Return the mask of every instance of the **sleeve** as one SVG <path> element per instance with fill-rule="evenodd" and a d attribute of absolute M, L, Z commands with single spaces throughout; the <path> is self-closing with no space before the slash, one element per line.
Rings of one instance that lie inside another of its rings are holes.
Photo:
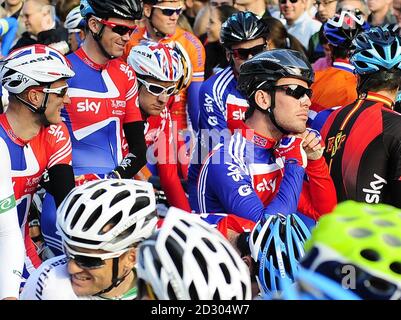
<path fill-rule="evenodd" d="M 70 136 L 67 128 L 65 124 L 62 123 L 57 125 L 50 125 L 48 131 L 49 136 L 48 140 L 50 153 L 47 168 L 49 169 L 55 165 L 63 164 L 67 165 L 71 165 L 72 161 L 72 148 Z"/>
<path fill-rule="evenodd" d="M 321 215 L 331 212 L 337 204 L 336 190 L 332 179 L 329 174 L 327 164 L 322 156 L 319 160 L 309 160 L 306 172 L 308 180 L 304 182 L 298 209 L 300 212 L 317 221 Z"/>
<path fill-rule="evenodd" d="M 18 24 L 17 20 L 13 17 L 7 17 L 9 18 L 4 18 L 0 19 L 0 25 L 2 40 L 1 51 L 1 55 L 4 57 L 8 55 L 13 42 L 14 42 L 18 28 Z"/>
<path fill-rule="evenodd" d="M 125 65 L 126 70 L 125 77 L 127 77 L 128 83 L 128 89 L 125 97 L 126 105 L 125 112 L 126 112 L 124 120 L 124 124 L 127 123 L 139 121 L 143 121 L 143 120 L 139 106 L 138 95 L 138 89 L 137 80 L 134 69 L 128 65 Z M 130 74 L 132 76 L 126 76 Z"/>
<path fill-rule="evenodd" d="M 192 127 L 195 131 L 196 132 L 198 132 L 199 128 L 199 107 L 200 109 L 199 100 L 199 93 L 202 82 L 191 82 L 187 90 L 188 97 L 187 102 L 188 106 L 187 110 L 188 110 L 189 117 L 191 121 Z"/>
<path fill-rule="evenodd" d="M 9 297 L 13 297 L 18 298 L 22 272 L 24 264 L 25 250 L 22 236 L 18 220 L 18 216 L 12 182 L 11 171 L 11 162 L 8 149 L 4 140 L 0 139 L 0 225 L 0 300 Z"/>

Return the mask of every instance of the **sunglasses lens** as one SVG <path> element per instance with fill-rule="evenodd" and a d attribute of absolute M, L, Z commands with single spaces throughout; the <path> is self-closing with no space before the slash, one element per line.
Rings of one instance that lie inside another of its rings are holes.
<path fill-rule="evenodd" d="M 161 9 L 163 14 L 163 15 L 168 16 L 172 16 L 175 12 L 178 15 L 180 15 L 182 11 L 182 8 L 177 8 L 179 9 Z"/>
<path fill-rule="evenodd" d="M 233 49 L 234 56 L 239 59 L 244 60 L 248 59 L 249 55 L 255 56 L 256 55 L 259 53 L 261 53 L 266 47 L 266 45 L 264 43 L 263 45 L 259 45 L 254 47 L 245 49 L 246 48 Z"/>
<path fill-rule="evenodd" d="M 60 94 L 57 95 L 60 97 L 64 97 L 66 95 L 68 88 L 69 87 L 66 87 L 62 89 L 60 93 Z"/>
<path fill-rule="evenodd" d="M 104 260 L 100 259 L 101 258 L 82 256 L 77 255 L 75 256 L 69 256 L 69 258 L 74 260 L 74 261 L 80 268 L 89 269 L 96 269 L 104 266 L 105 264 Z"/>
<path fill-rule="evenodd" d="M 286 94 L 298 99 L 302 98 L 305 94 L 310 98 L 311 98 L 312 94 L 312 90 L 301 86 L 297 86 L 294 88 L 287 87 L 286 92 Z"/>
<path fill-rule="evenodd" d="M 150 84 L 149 87 L 149 91 L 152 91 L 150 92 L 156 95 L 160 95 L 164 90 L 164 88 L 160 86 L 152 84 Z"/>
<path fill-rule="evenodd" d="M 112 31 L 122 36 L 128 33 L 130 36 L 134 30 L 135 29 L 130 28 L 126 26 L 120 26 L 120 25 L 112 28 Z"/>
<path fill-rule="evenodd" d="M 176 86 L 172 86 L 172 87 L 167 88 L 166 93 L 168 96 L 172 95 L 175 91 L 176 90 Z"/>

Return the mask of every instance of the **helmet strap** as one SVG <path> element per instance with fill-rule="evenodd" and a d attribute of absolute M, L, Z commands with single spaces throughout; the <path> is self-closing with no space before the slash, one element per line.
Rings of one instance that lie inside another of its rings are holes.
<path fill-rule="evenodd" d="M 131 271 L 124 275 L 120 278 L 118 276 L 119 261 L 119 257 L 114 257 L 112 263 L 112 284 L 107 288 L 95 294 L 99 296 L 110 291 L 116 287 L 118 287 L 130 273 Z"/>
<path fill-rule="evenodd" d="M 103 33 L 105 29 L 105 25 L 102 24 L 101 28 L 100 28 L 99 32 L 96 33 L 91 30 L 90 31 L 94 39 L 103 55 L 108 59 L 114 59 L 115 57 L 109 54 L 104 47 L 101 42 L 101 40 Z"/>

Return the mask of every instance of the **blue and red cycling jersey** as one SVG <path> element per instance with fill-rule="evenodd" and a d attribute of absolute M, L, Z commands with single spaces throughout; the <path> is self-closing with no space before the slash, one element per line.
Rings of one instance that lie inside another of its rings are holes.
<path fill-rule="evenodd" d="M 241 130 L 237 130 L 226 143 L 217 145 L 203 163 L 196 185 L 189 188 L 191 206 L 196 212 L 217 213 L 230 213 L 255 222 L 267 215 L 276 213 L 289 214 L 299 212 L 316 220 L 323 214 L 331 211 L 336 204 L 336 195 L 333 183 L 329 175 L 327 166 L 323 157 L 318 160 L 308 162 L 306 170 L 297 164 L 289 163 L 284 164 L 281 158 L 276 158 L 273 148 L 277 142 L 273 140 L 259 135 L 243 124 Z"/>
<path fill-rule="evenodd" d="M 138 103 L 138 91 L 135 73 L 133 69 L 120 59 L 112 59 L 104 65 L 95 64 L 85 53 L 81 48 L 68 56 L 76 75 L 67 81 L 69 86 L 68 94 L 71 100 L 71 104 L 65 106 L 62 112 L 63 120 L 67 126 L 71 136 L 72 145 L 73 165 L 75 175 L 79 175 L 91 173 L 106 174 L 120 164 L 124 156 L 123 151 L 124 139 L 123 124 L 143 120 Z"/>

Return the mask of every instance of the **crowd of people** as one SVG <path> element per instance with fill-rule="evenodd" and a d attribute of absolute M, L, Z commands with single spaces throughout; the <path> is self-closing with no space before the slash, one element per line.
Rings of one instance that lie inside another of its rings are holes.
<path fill-rule="evenodd" d="M 131 300 L 136 299 L 169 300 L 378 300 L 401 299 L 401 20 L 401 0 L 5 0 L 0 6 L 0 67 L 1 101 L 0 116 L 0 299 L 45 300 Z"/>

